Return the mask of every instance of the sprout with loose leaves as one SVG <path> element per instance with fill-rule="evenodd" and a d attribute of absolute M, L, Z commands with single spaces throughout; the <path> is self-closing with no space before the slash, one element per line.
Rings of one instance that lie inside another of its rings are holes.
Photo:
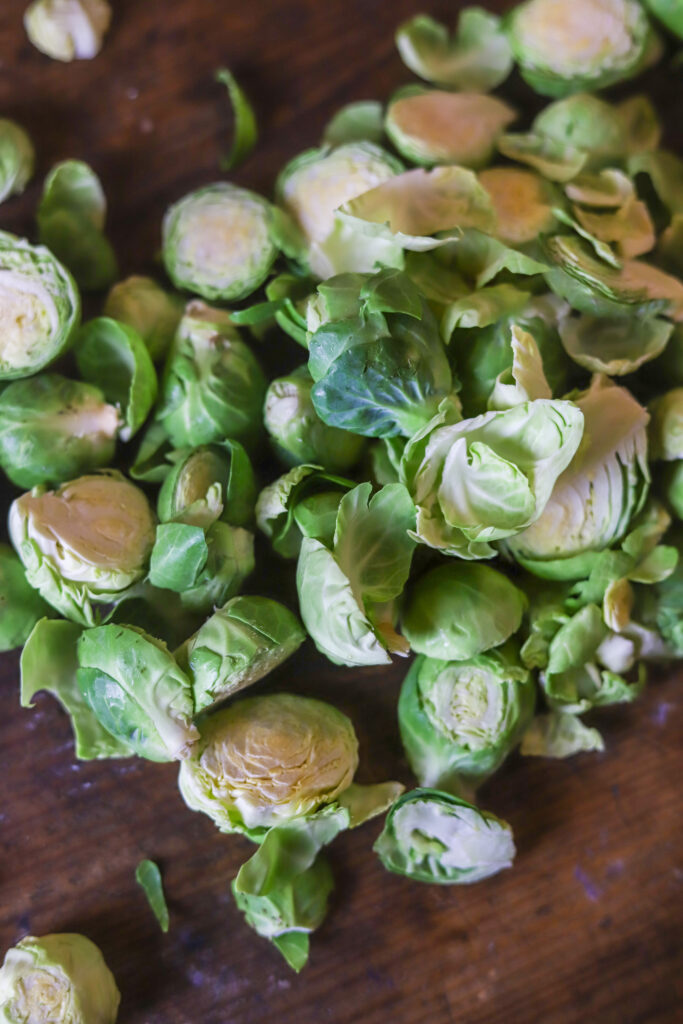
<path fill-rule="evenodd" d="M 253 519 L 256 496 L 256 483 L 252 466 L 247 453 L 239 442 L 227 440 L 222 443 L 204 446 L 191 450 L 181 450 L 172 454 L 173 462 L 159 492 L 157 510 L 161 522 L 179 522 L 208 529 L 218 519 L 235 526 L 248 526 Z"/>
<path fill-rule="evenodd" d="M 263 283 L 275 259 L 277 251 L 271 239 L 269 223 L 269 203 L 258 194 L 223 181 L 194 191 L 171 206 L 164 215 L 162 253 L 167 273 L 175 285 L 210 300 L 234 301 L 247 297 Z"/>
<path fill-rule="evenodd" d="M 256 518 L 259 529 L 270 539 L 273 549 L 284 558 L 297 558 L 300 550 L 302 536 L 311 537 L 330 547 L 333 543 L 339 504 L 344 493 L 353 487 L 353 482 L 327 473 L 316 466 L 302 465 L 294 468 L 263 489 L 258 497 L 256 505 Z"/>
<path fill-rule="evenodd" d="M 33 174 L 35 155 L 34 148 L 30 138 L 21 126 L 8 119 L 0 119 L 0 203 L 12 195 L 21 194 Z"/>
<path fill-rule="evenodd" d="M 157 362 L 165 357 L 175 335 L 178 325 L 183 314 L 184 304 L 181 298 L 162 289 L 153 279 L 143 276 L 133 275 L 112 286 L 105 300 L 103 315 L 118 321 L 134 329 L 139 334 L 146 346 L 153 361 Z"/>
<path fill-rule="evenodd" d="M 155 519 L 145 494 L 116 471 L 111 470 L 97 475 L 86 475 L 64 484 L 54 492 L 39 486 L 14 501 L 9 512 L 9 536 L 26 569 L 27 579 L 51 605 L 68 618 L 86 625 L 93 625 L 96 617 L 93 603 L 111 604 L 121 600 L 127 590 L 146 575 L 155 535 Z"/>
<path fill-rule="evenodd" d="M 99 53 L 111 19 L 111 8 L 107 0 L 33 0 L 24 14 L 24 25 L 31 43 L 39 50 L 54 59 L 67 62 L 77 59 L 92 59 Z"/>
<path fill-rule="evenodd" d="M 3 1021 L 10 1024 L 115 1024 L 120 1000 L 120 995 L 114 978 L 97 946 L 85 936 L 74 933 L 60 933 L 39 937 L 27 936 L 7 951 L 0 973 L 0 1012 Z"/>
<path fill-rule="evenodd" d="M 70 380 L 57 374 L 47 373 L 9 384 L 0 395 L 0 464 L 11 481 L 19 487 L 28 488 L 43 484 L 56 484 L 110 464 L 113 458 L 120 421 L 117 409 L 106 401 L 100 389 L 90 384 Z"/>
<path fill-rule="evenodd" d="M 442 884 L 467 884 L 477 882 L 511 866 L 516 852 L 510 826 L 500 819 L 453 795 L 434 789 L 417 789 L 405 794 L 396 801 L 389 812 L 384 828 L 373 848 L 387 870 L 420 882 Z"/>
<path fill-rule="evenodd" d="M 3 298 L 0 307 L 0 380 L 29 376 L 43 368 L 58 357 L 71 341 L 80 319 L 80 299 L 75 282 L 65 267 L 43 246 L 34 246 L 7 232 L 0 232 L 0 292 Z"/>

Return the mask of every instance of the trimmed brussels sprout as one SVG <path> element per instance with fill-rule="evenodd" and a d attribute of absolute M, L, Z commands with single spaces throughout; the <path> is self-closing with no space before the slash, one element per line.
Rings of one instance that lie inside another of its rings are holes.
<path fill-rule="evenodd" d="M 243 699 L 205 719 L 201 725 L 201 736 L 193 757 L 181 765 L 178 781 L 181 793 L 189 808 L 207 813 L 222 832 L 242 832 L 259 841 L 269 828 L 302 815 L 308 815 L 333 802 L 351 784 L 358 762 L 358 744 L 351 721 L 334 707 L 321 701 L 283 693 Z"/>
<path fill-rule="evenodd" d="M 264 422 L 277 453 L 286 464 L 317 463 L 334 473 L 349 469 L 358 461 L 364 446 L 364 440 L 348 430 L 343 430 L 329 425 L 319 417 L 311 397 L 313 381 L 306 366 L 301 366 L 286 376 L 277 378 L 271 382 L 266 393 L 264 409 Z"/>
<path fill-rule="evenodd" d="M 323 144 L 335 147 L 357 142 L 369 142 L 377 145 L 381 144 L 384 135 L 383 114 L 382 104 L 374 100 L 354 102 L 346 105 L 339 110 L 326 125 L 323 137 Z"/>
<path fill-rule="evenodd" d="M 165 291 L 150 277 L 133 275 L 112 286 L 105 300 L 103 315 L 133 328 L 139 334 L 146 346 L 153 361 L 157 362 L 165 357 L 183 314 L 184 304 L 180 297 Z"/>
<path fill-rule="evenodd" d="M 648 414 L 625 388 L 613 386 L 596 376 L 589 390 L 575 399 L 585 419 L 585 440 L 571 463 L 559 478 L 541 516 L 527 529 L 506 541 L 506 547 L 523 566 L 535 574 L 551 579 L 581 579 L 588 575 L 598 554 L 623 536 L 632 520 L 644 503 L 649 488 L 649 473 L 646 455 Z"/>
<path fill-rule="evenodd" d="M 479 180 L 490 196 L 496 213 L 497 223 L 494 234 L 502 241 L 511 246 L 524 245 L 553 230 L 557 224 L 552 207 L 558 201 L 552 185 L 537 174 L 511 167 L 493 167 L 482 171 L 479 175 Z"/>
<path fill-rule="evenodd" d="M 507 20 L 508 38 L 523 78 L 541 95 L 563 96 L 585 89 L 600 89 L 632 77 L 659 57 L 661 49 L 641 5 L 633 0 L 572 0 L 571 4 L 563 0 L 527 0 L 512 11 Z"/>
<path fill-rule="evenodd" d="M 53 59 L 68 62 L 77 59 L 92 59 L 99 53 L 111 19 L 111 8 L 107 0 L 33 0 L 24 14 L 24 25 L 30 41 L 40 51 Z"/>
<path fill-rule="evenodd" d="M 652 14 L 657 18 L 673 33 L 683 39 L 683 6 L 680 0 L 644 0 L 645 5 Z"/>
<path fill-rule="evenodd" d="M 339 504 L 332 549 L 310 537 L 303 538 L 297 569 L 297 585 L 302 619 L 318 650 L 335 663 L 352 666 L 390 663 L 389 651 L 401 654 L 407 653 L 406 643 L 394 631 L 392 602 L 399 596 L 408 577 L 414 546 L 408 531 L 414 522 L 414 508 L 406 489 L 400 484 L 387 485 L 371 498 L 371 483 L 362 483 L 344 495 Z"/>
<path fill-rule="evenodd" d="M 231 438 L 248 444 L 254 440 L 261 427 L 261 412 L 266 385 L 260 366 L 232 323 L 228 312 L 212 308 L 199 301 L 191 301 L 179 326 L 169 357 L 161 387 L 160 405 L 156 417 L 163 427 L 175 448 L 194 447 Z"/>
<path fill-rule="evenodd" d="M 648 407 L 651 418 L 649 426 L 648 436 L 650 447 L 650 459 L 657 460 L 671 461 L 683 459 L 683 386 L 670 391 L 651 402 Z"/>
<path fill-rule="evenodd" d="M 296 617 L 283 604 L 265 597 L 244 596 L 234 598 L 218 609 L 176 653 L 177 660 L 185 668 L 192 682 L 196 712 L 204 710 L 252 684 L 273 670 L 297 650 L 306 637 Z"/>
<path fill-rule="evenodd" d="M 494 88 L 504 80 L 512 69 L 513 61 L 509 44 L 498 17 L 478 7 L 468 7 L 461 11 L 454 38 L 450 39 L 445 27 L 427 15 L 420 14 L 400 26 L 396 34 L 396 44 L 404 64 L 418 76 L 430 82 L 460 90 L 473 90 L 485 92 Z"/>
<path fill-rule="evenodd" d="M 437 164 L 457 164 L 472 168 L 482 167 L 490 161 L 497 137 L 516 117 L 515 111 L 499 99 L 477 93 L 457 93 L 412 88 L 400 92 L 389 105 L 385 118 L 385 128 L 387 135 L 401 155 L 410 162 L 430 167 Z"/>
<path fill-rule="evenodd" d="M 313 405 L 326 423 L 368 436 L 410 436 L 436 413 L 441 401 L 452 393 L 453 378 L 435 320 L 423 296 L 405 273 L 387 269 L 372 275 L 341 275 L 327 281 L 319 288 L 316 313 L 320 324 L 309 339 L 309 370 L 315 382 L 312 392 Z"/>
<path fill-rule="evenodd" d="M 219 182 L 192 192 L 171 206 L 165 214 L 162 229 L 162 254 L 166 271 L 175 285 L 210 300 L 232 301 L 243 299 L 257 289 L 265 280 L 277 254 L 270 236 L 268 202 L 256 193 L 224 182 Z"/>
<path fill-rule="evenodd" d="M 27 581 L 24 567 L 14 552 L 8 545 L 0 543 L 0 652 L 12 650 L 23 645 L 37 622 L 49 610 L 39 595 Z"/>
<path fill-rule="evenodd" d="M 70 342 L 80 320 L 80 299 L 75 282 L 65 267 L 43 246 L 35 246 L 7 232 L 0 232 L 0 380 L 28 376 L 35 373 L 57 358 Z"/>
<path fill-rule="evenodd" d="M 8 119 L 0 119 L 0 203 L 12 195 L 21 194 L 33 174 L 35 155 L 34 148 L 30 138 L 21 126 Z"/>
<path fill-rule="evenodd" d="M 55 492 L 39 486 L 14 501 L 10 508 L 8 528 L 11 540 L 25 567 L 28 580 L 50 604 L 68 618 L 86 625 L 94 625 L 96 616 L 92 603 L 112 604 L 120 600 L 127 589 L 146 574 L 155 534 L 154 516 L 144 493 L 114 470 L 99 474 L 83 476 L 60 486 Z"/>
<path fill-rule="evenodd" d="M 0 395 L 0 464 L 11 481 L 19 487 L 30 488 L 42 484 L 57 484 L 76 476 L 108 465 L 113 458 L 119 425 L 119 414 L 114 406 L 107 404 L 101 391 L 92 385 L 66 379 L 56 374 L 48 373 L 9 384 Z"/>
<path fill-rule="evenodd" d="M 664 349 L 673 331 L 673 325 L 660 318 L 646 317 L 636 319 L 624 317 L 596 317 L 582 315 L 564 318 L 560 323 L 559 331 L 563 346 L 568 354 L 578 364 L 593 372 L 608 374 L 612 376 L 633 373 L 644 363 L 656 358 Z"/>
<path fill-rule="evenodd" d="M 127 744 L 139 756 L 158 762 L 188 758 L 200 734 L 192 723 L 194 707 L 191 683 L 163 642 L 132 626 L 112 624 L 84 630 L 77 643 L 77 684 L 86 703 L 102 725 L 111 735 Z"/>
<path fill-rule="evenodd" d="M 85 290 L 98 290 L 110 285 L 117 275 L 117 263 L 115 254 L 103 231 L 106 212 L 106 200 L 99 178 L 84 161 L 68 160 L 54 166 L 46 178 L 37 212 L 37 220 L 40 240 L 69 268 L 79 286 Z"/>
<path fill-rule="evenodd" d="M 480 784 L 497 769 L 517 743 L 533 712 L 535 689 L 529 672 L 515 660 L 514 652 L 503 649 L 460 661 L 442 661 L 418 656 L 403 683 L 398 706 L 398 718 L 402 741 L 411 767 L 421 785 L 457 793 Z"/>
<path fill-rule="evenodd" d="M 354 142 L 330 150 L 326 147 L 306 151 L 288 163 L 280 173 L 276 183 L 277 198 L 284 211 L 292 218 L 297 236 L 291 255 L 296 255 L 301 262 L 308 265 L 316 277 L 330 277 L 328 258 L 321 253 L 320 246 L 332 232 L 335 225 L 335 211 L 350 199 L 372 188 L 401 171 L 402 167 L 396 159 L 378 146 L 365 142 Z"/>
<path fill-rule="evenodd" d="M 227 440 L 222 443 L 174 453 L 175 460 L 166 477 L 159 492 L 157 510 L 161 523 L 178 522 L 207 529 L 218 519 L 235 526 L 247 526 L 253 520 L 256 495 L 256 483 L 252 466 L 247 453 L 239 442 Z"/>
<path fill-rule="evenodd" d="M 303 465 L 294 468 L 263 489 L 258 498 L 256 506 L 256 518 L 259 529 L 270 539 L 273 549 L 284 558 L 298 558 L 302 536 L 308 536 L 320 541 L 328 547 L 332 547 L 339 504 L 344 493 L 354 486 L 352 482 L 326 473 L 315 466 Z"/>
<path fill-rule="evenodd" d="M 532 722 L 522 738 L 521 745 L 521 753 L 525 756 L 538 756 L 556 758 L 565 758 L 583 751 L 604 751 L 604 742 L 597 729 L 586 727 L 576 715 L 554 710 L 548 714 L 538 715 Z"/>
<path fill-rule="evenodd" d="M 468 559 L 493 557 L 496 552 L 490 543 L 518 534 L 542 514 L 558 477 L 568 466 L 578 448 L 583 432 L 583 415 L 573 402 L 537 399 L 497 412 L 490 412 L 469 420 L 454 421 L 448 410 L 440 413 L 407 443 L 401 462 L 401 477 L 417 506 L 415 539 L 448 554 Z"/>
<path fill-rule="evenodd" d="M 423 575 L 409 588 L 402 617 L 403 632 L 415 652 L 446 661 L 462 661 L 499 646 L 519 629 L 527 602 L 523 593 L 504 575 L 491 567 L 463 562 L 454 562 L 438 566 Z"/>
<path fill-rule="evenodd" d="M 38 936 L 27 936 L 7 951 L 0 973 L 0 1013 L 7 1024 L 91 1024 L 115 1024 L 121 995 L 97 945 L 84 936 L 73 932 Z"/>
<path fill-rule="evenodd" d="M 390 810 L 383 830 L 373 848 L 387 870 L 421 882 L 441 884 L 467 884 L 477 882 L 511 866 L 516 852 L 510 825 L 486 811 L 481 811 L 466 801 L 435 789 L 416 789 L 400 797 Z"/>

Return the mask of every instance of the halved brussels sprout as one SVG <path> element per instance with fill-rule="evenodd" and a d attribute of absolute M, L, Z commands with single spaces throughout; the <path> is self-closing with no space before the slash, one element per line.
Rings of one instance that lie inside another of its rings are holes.
<path fill-rule="evenodd" d="M 255 596 L 243 596 L 231 599 L 208 619 L 193 636 L 188 639 L 176 653 L 176 658 L 187 671 L 192 681 L 196 712 L 201 711 L 231 696 L 262 678 L 288 658 L 305 641 L 306 635 L 296 617 L 283 605 L 271 599 Z"/>
<path fill-rule="evenodd" d="M 644 363 L 657 357 L 664 349 L 673 331 L 673 325 L 662 319 L 655 317 L 630 318 L 626 317 L 594 317 L 587 314 L 565 318 L 560 322 L 559 331 L 563 346 L 574 361 L 592 372 L 602 373 L 614 376 L 632 373 Z"/>
<path fill-rule="evenodd" d="M 22 193 L 33 174 L 35 154 L 33 145 L 30 138 L 21 126 L 8 119 L 0 119 L 0 203 L 12 195 Z"/>
<path fill-rule="evenodd" d="M 497 223 L 494 233 L 502 241 L 511 246 L 524 245 L 553 230 L 557 223 L 552 209 L 557 202 L 557 197 L 552 185 L 538 174 L 511 167 L 493 167 L 480 172 L 479 180 L 490 196 L 496 213 Z"/>
<path fill-rule="evenodd" d="M 42 484 L 58 484 L 75 476 L 109 465 L 113 457 L 120 423 L 116 407 L 106 403 L 100 388 L 49 373 L 10 383 L 0 395 L 0 464 L 12 482 L 23 489 Z"/>
<path fill-rule="evenodd" d="M 233 325 L 228 312 L 210 307 L 196 300 L 188 303 L 172 346 L 162 382 L 159 407 L 156 416 L 175 448 L 194 447 L 231 438 L 249 445 L 261 430 L 261 413 L 266 382 L 258 362 Z"/>
<path fill-rule="evenodd" d="M 92 626 L 96 619 L 92 603 L 115 604 L 130 586 L 146 575 L 155 535 L 155 518 L 144 493 L 114 470 L 95 475 L 87 475 L 62 485 L 55 492 L 39 486 L 14 501 L 10 508 L 8 528 L 11 540 L 26 569 L 27 578 L 46 600 L 68 618 Z"/>
<path fill-rule="evenodd" d="M 683 386 L 669 391 L 650 403 L 648 407 L 651 417 L 648 434 L 651 459 L 669 461 L 683 459 Z"/>
<path fill-rule="evenodd" d="M 307 815 L 334 801 L 351 783 L 358 764 L 358 744 L 351 721 L 331 705 L 314 699 L 282 693 L 244 699 L 206 718 L 200 726 L 201 737 L 193 757 L 182 763 L 178 779 L 181 794 L 189 807 L 207 813 L 222 832 L 242 832 L 257 840 L 271 827 L 302 815 Z"/>
<path fill-rule="evenodd" d="M 153 761 L 162 762 L 189 757 L 199 734 L 192 722 L 194 703 L 190 680 L 180 668 L 164 643 L 134 626 L 111 624 L 84 630 L 77 643 L 78 670 L 77 683 L 84 699 L 103 727 L 115 737 L 127 743 L 136 754 Z"/>
<path fill-rule="evenodd" d="M 435 789 L 416 789 L 400 797 L 389 811 L 384 828 L 373 848 L 387 870 L 421 882 L 441 884 L 467 884 L 477 882 L 511 866 L 516 853 L 511 828 L 507 823 L 459 798 Z"/>
<path fill-rule="evenodd" d="M 435 660 L 421 655 L 416 659 L 403 683 L 398 706 L 398 718 L 402 741 L 411 767 L 421 785 L 462 794 L 464 789 L 478 786 L 497 769 L 517 743 L 533 712 L 535 689 L 530 673 L 516 659 L 514 650 L 503 648 L 460 661 Z"/>
<path fill-rule="evenodd" d="M 30 41 L 41 52 L 54 59 L 67 62 L 77 59 L 91 59 L 99 53 L 111 19 L 111 8 L 107 0 L 33 0 L 24 14 L 24 25 Z"/>
<path fill-rule="evenodd" d="M 39 937 L 27 936 L 7 951 L 0 973 L 0 1013 L 6 1024 L 115 1024 L 120 1000 L 120 995 L 114 978 L 97 946 L 85 936 L 74 933 L 59 933 Z"/>
<path fill-rule="evenodd" d="M 0 543 L 0 652 L 12 650 L 23 645 L 34 627 L 37 621 L 49 611 L 39 594 L 28 583 L 23 565 L 14 552 L 8 545 Z"/>
<path fill-rule="evenodd" d="M 252 466 L 247 453 L 239 442 L 227 440 L 222 443 L 174 453 L 174 462 L 160 489 L 157 504 L 157 511 L 161 522 L 177 522 L 207 528 L 218 519 L 236 526 L 246 526 L 253 520 L 256 497 L 256 483 Z"/>
<path fill-rule="evenodd" d="M 487 566 L 459 561 L 438 566 L 422 575 L 409 589 L 402 616 L 402 629 L 413 651 L 444 661 L 463 661 L 500 645 L 519 629 L 527 602 L 524 594 L 503 574 Z"/>
<path fill-rule="evenodd" d="M 659 57 L 661 50 L 641 5 L 634 0 L 560 0 L 527 0 L 512 11 L 507 20 L 508 38 L 523 78 L 540 94 L 554 96 L 563 96 L 584 89 L 600 89 L 634 76 Z"/>
<path fill-rule="evenodd" d="M 80 319 L 80 299 L 75 282 L 65 267 L 43 246 L 35 246 L 7 232 L 0 231 L 0 380 L 28 376 L 35 373 L 57 358 L 70 342 Z"/>
<path fill-rule="evenodd" d="M 103 315 L 118 321 L 136 330 L 144 342 L 154 362 L 158 362 L 166 355 L 183 314 L 184 302 L 179 296 L 165 291 L 153 279 L 143 276 L 133 275 L 112 286 L 105 300 Z"/>
<path fill-rule="evenodd" d="M 249 295 L 263 283 L 277 255 L 277 251 L 271 239 L 269 224 L 269 203 L 255 192 L 220 181 L 190 193 L 169 208 L 164 217 L 162 229 L 162 255 L 167 272 L 175 285 L 211 300 L 239 300 Z"/>
<path fill-rule="evenodd" d="M 277 453 L 286 464 L 314 463 L 322 466 L 332 472 L 340 472 L 348 469 L 358 461 L 365 443 L 357 434 L 329 425 L 319 417 L 311 397 L 314 382 L 306 366 L 301 366 L 286 376 L 277 378 L 271 382 L 266 393 L 264 408 L 264 422 Z"/>
<path fill-rule="evenodd" d="M 400 92 L 389 105 L 385 118 L 385 129 L 388 137 L 402 156 L 410 162 L 426 166 L 441 164 L 458 164 L 466 167 L 477 168 L 484 166 L 491 158 L 497 137 L 516 117 L 515 111 L 499 99 L 477 93 L 459 93 L 411 88 Z"/>

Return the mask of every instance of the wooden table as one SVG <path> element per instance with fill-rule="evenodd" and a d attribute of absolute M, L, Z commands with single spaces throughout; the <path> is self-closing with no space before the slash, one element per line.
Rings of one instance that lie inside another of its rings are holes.
<path fill-rule="evenodd" d="M 328 919 L 313 939 L 311 962 L 299 978 L 289 971 L 277 952 L 245 926 L 229 895 L 229 882 L 251 849 L 245 840 L 219 835 L 208 818 L 187 811 L 176 789 L 175 768 L 138 761 L 75 763 L 68 721 L 51 697 L 41 695 L 33 712 L 18 707 L 16 655 L 1 659 L 0 718 L 3 758 L 0 850 L 0 944 L 3 950 L 28 932 L 80 931 L 99 943 L 122 991 L 121 1024 L 321 1024 L 484 1024 L 661 1024 L 680 1019 L 682 836 L 680 825 L 681 678 L 671 671 L 654 680 L 636 705 L 603 711 L 598 718 L 608 750 L 560 762 L 514 758 L 482 792 L 482 804 L 512 822 L 519 850 L 514 869 L 471 888 L 423 886 L 386 873 L 370 850 L 379 824 L 340 836 L 331 851 L 338 884 Z M 267 193 L 285 159 L 318 141 L 324 122 L 338 106 L 356 98 L 385 97 L 407 77 L 393 47 L 392 32 L 398 21 L 420 9 L 419 0 L 254 0 L 241 4 L 218 0 L 117 0 L 114 25 L 98 58 L 65 66 L 48 60 L 29 45 L 20 22 L 25 0 L 4 0 L 0 14 L 0 114 L 24 123 L 38 146 L 38 175 L 24 196 L 0 206 L 0 227 L 31 234 L 41 178 L 55 161 L 72 156 L 89 160 L 103 180 L 110 203 L 109 230 L 125 273 L 155 271 L 161 217 L 167 204 L 193 188 L 219 178 L 218 161 L 229 145 L 230 119 L 224 90 L 212 81 L 215 67 L 233 68 L 258 109 L 262 140 L 235 180 Z M 307 645 L 267 683 L 328 699 L 353 716 L 361 742 L 360 781 L 411 780 L 398 740 L 394 708 L 404 664 L 389 671 L 336 669 Z M 155 858 L 163 870 L 173 926 L 162 936 L 133 877 L 141 857 Z M 660 109 L 668 109 L 669 145 L 679 119 L 680 81 L 662 67 L 644 80 Z M 291 594 L 291 579 L 262 546 L 262 573 L 251 588 Z M 301 352 L 286 339 L 264 357 L 271 368 L 288 368 L 301 361 Z M 526 86 L 516 82 L 511 93 L 530 111 L 539 105 Z M 434 15 L 449 20 L 459 3 L 425 2 Z"/>

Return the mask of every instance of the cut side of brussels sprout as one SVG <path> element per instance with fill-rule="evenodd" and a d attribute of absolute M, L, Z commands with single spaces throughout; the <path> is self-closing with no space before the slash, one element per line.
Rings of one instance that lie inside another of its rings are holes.
<path fill-rule="evenodd" d="M 0 119 L 0 203 L 12 195 L 21 194 L 33 174 L 35 154 L 33 145 L 28 135 L 21 126 L 7 119 Z"/>
<path fill-rule="evenodd" d="M 385 119 L 385 129 L 389 138 L 402 156 L 408 161 L 426 166 L 441 164 L 457 164 L 472 168 L 484 166 L 490 159 L 493 152 L 496 138 L 516 117 L 514 110 L 499 99 L 476 93 L 456 93 L 437 91 L 411 91 L 390 102 Z"/>
<path fill-rule="evenodd" d="M 39 50 L 54 59 L 67 62 L 77 59 L 91 59 L 99 53 L 111 19 L 111 8 L 107 0 L 33 0 L 24 14 L 24 25 L 31 43 Z"/>
<path fill-rule="evenodd" d="M 0 380 L 28 376 L 38 371 L 57 358 L 70 342 L 80 319 L 80 299 L 75 282 L 64 266 L 43 246 L 34 246 L 6 232 L 0 232 Z"/>
<path fill-rule="evenodd" d="M 271 240 L 269 226 L 269 203 L 258 194 L 220 181 L 191 193 L 167 209 L 163 223 L 162 255 L 167 272 L 175 285 L 210 300 L 240 300 L 255 291 L 265 280 L 276 256 L 276 248 Z"/>

